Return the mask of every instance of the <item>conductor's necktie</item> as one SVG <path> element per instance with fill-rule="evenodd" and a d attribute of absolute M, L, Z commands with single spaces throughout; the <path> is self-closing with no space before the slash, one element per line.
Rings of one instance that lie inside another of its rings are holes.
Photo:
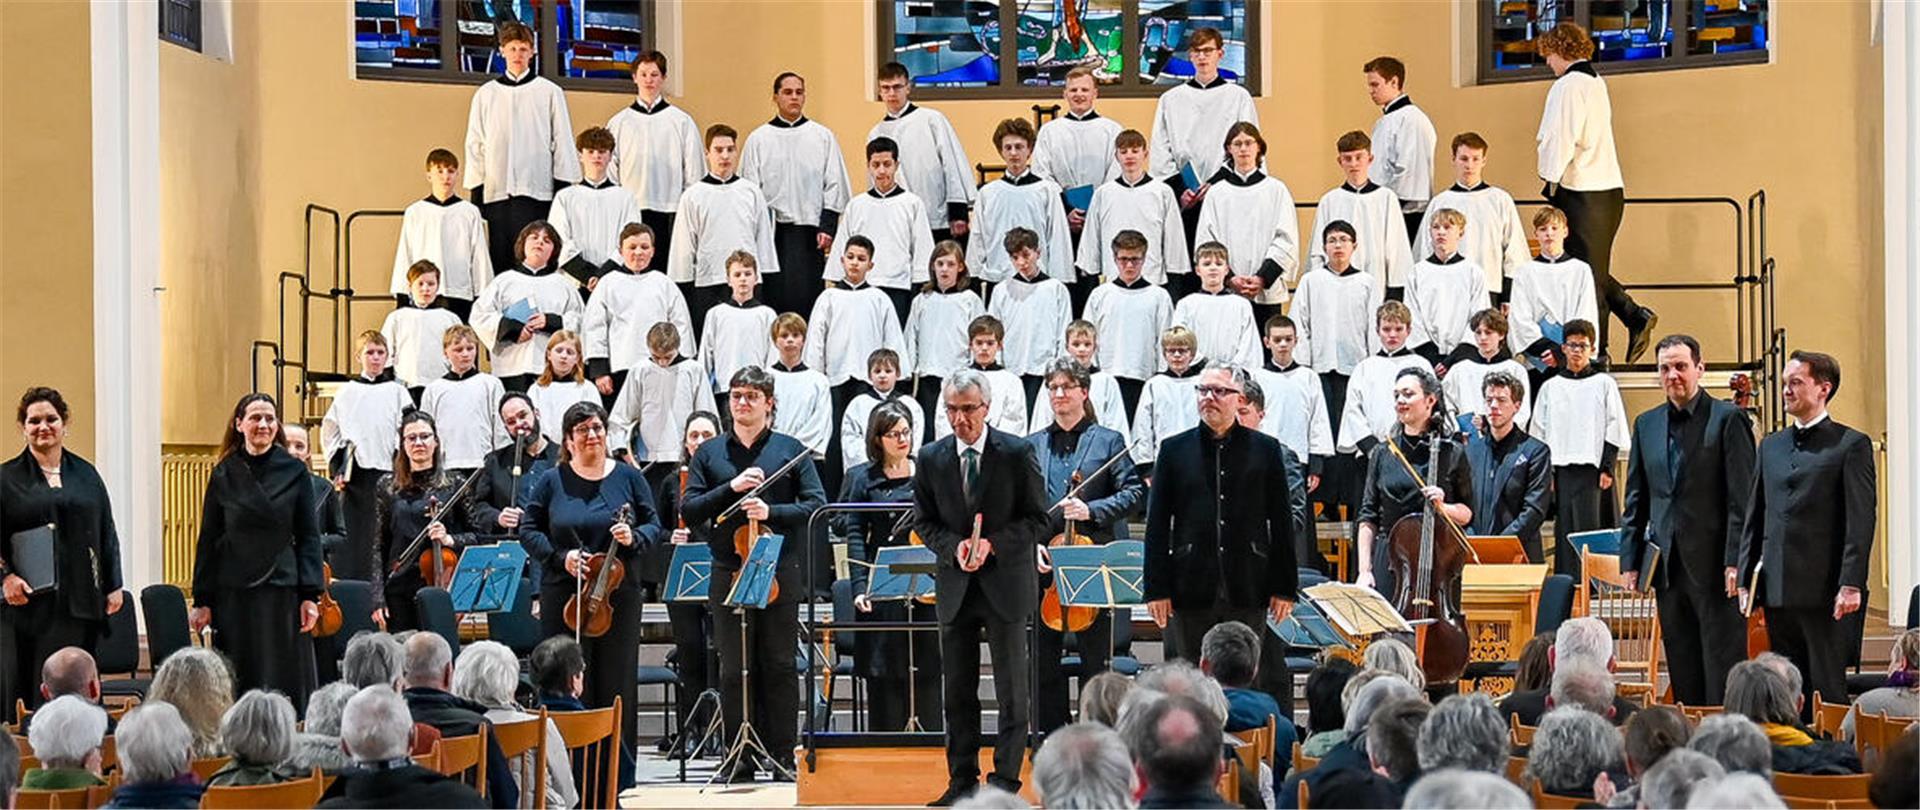
<path fill-rule="evenodd" d="M 974 493 L 978 478 L 979 468 L 978 464 L 979 458 L 979 451 L 973 448 L 967 448 L 962 452 L 963 470 L 963 483 L 966 496 L 971 499 Z"/>

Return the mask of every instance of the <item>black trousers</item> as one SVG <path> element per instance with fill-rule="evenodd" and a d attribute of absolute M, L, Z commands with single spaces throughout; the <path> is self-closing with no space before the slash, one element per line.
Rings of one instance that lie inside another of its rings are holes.
<path fill-rule="evenodd" d="M 1321 485 L 1309 498 L 1326 506 L 1328 519 L 1337 521 L 1341 519 L 1339 507 L 1346 506 L 1349 519 L 1357 518 L 1360 489 L 1364 487 L 1365 468 L 1364 457 L 1336 451 L 1324 464 Z M 1327 371 L 1319 374 L 1331 432 L 1337 437 L 1340 430 L 1350 375 Z"/>
<path fill-rule="evenodd" d="M 1126 417 L 1131 425 L 1131 420 L 1135 418 L 1139 401 L 1144 388 L 1145 381 L 1137 379 L 1116 376 L 1115 380 L 1120 392 Z"/>
<path fill-rule="evenodd" d="M 1638 305 L 1610 272 L 1611 251 L 1624 215 L 1624 190 L 1575 191 L 1560 187 L 1549 198 L 1549 202 L 1568 216 L 1567 253 L 1590 264 L 1597 295 L 1604 307 L 1631 330 L 1642 326 Z M 1607 344 L 1608 320 L 1602 316 L 1600 326 L 1602 346 Z"/>
<path fill-rule="evenodd" d="M 648 267 L 655 270 L 666 270 L 676 213 L 671 211 L 659 211 L 642 208 L 640 220 L 654 231 L 654 240 L 655 250 Z"/>
<path fill-rule="evenodd" d="M 1745 618 L 1738 611 L 1736 598 L 1726 596 L 1719 571 L 1704 572 L 1703 579 L 1712 584 L 1690 582 L 1676 556 L 1662 560 L 1669 564 L 1666 586 L 1658 590 L 1658 611 L 1666 659 L 1675 700 L 1688 705 L 1709 706 L 1722 705 L 1727 674 L 1734 665 L 1746 658 Z"/>
<path fill-rule="evenodd" d="M 387 610 L 387 623 L 386 632 L 391 633 L 421 629 L 419 614 L 416 598 L 419 590 L 426 583 L 417 576 L 408 576 L 382 585 L 384 592 L 384 604 Z M 383 574 L 379 579 L 385 581 Z"/>
<path fill-rule="evenodd" d="M 763 275 L 763 297 L 778 312 L 795 312 L 810 320 L 813 302 L 823 288 L 823 272 L 827 258 L 818 245 L 819 227 L 812 225 L 779 223 L 774 226 L 774 243 L 780 272 Z"/>
<path fill-rule="evenodd" d="M 927 422 L 923 430 L 924 442 L 931 442 L 935 439 L 934 428 L 935 421 L 946 418 L 940 394 L 943 383 L 943 378 L 931 375 L 918 375 L 914 380 L 913 396 L 921 406 Z"/>
<path fill-rule="evenodd" d="M 881 287 L 882 291 L 887 295 L 893 305 L 900 324 L 904 327 L 911 312 L 911 305 L 916 293 L 913 288 L 903 288 Z"/>
<path fill-rule="evenodd" d="M 629 373 L 629 369 L 610 370 L 609 374 L 612 384 L 612 393 L 601 395 L 603 407 L 610 409 L 612 408 L 622 390 Z M 639 431 L 635 431 L 636 439 Z"/>
<path fill-rule="evenodd" d="M 931 732 L 943 731 L 942 660 L 939 632 L 934 630 L 864 632 L 840 636 L 855 644 L 858 668 L 867 682 L 868 706 L 868 729 L 872 731 L 900 731 L 905 729 L 910 718 L 917 719 L 922 729 Z M 929 621 L 937 619 L 935 606 L 915 603 L 910 612 L 903 602 L 888 602 L 874 605 L 873 612 L 860 616 L 876 622 Z"/>
<path fill-rule="evenodd" d="M 1850 658 L 1850 644 L 1857 648 L 1858 638 L 1843 629 L 1847 622 L 1832 620 L 1832 604 L 1830 600 L 1817 607 L 1765 607 L 1770 649 L 1794 662 L 1803 674 L 1804 716 L 1808 716 L 1813 706 L 1813 693 L 1819 692 L 1822 700 L 1829 703 L 1848 703 L 1846 668 Z"/>
<path fill-rule="evenodd" d="M 732 296 L 730 290 L 725 284 L 694 286 L 680 285 L 687 300 L 693 329 L 696 334 L 703 333 L 706 314 L 712 308 L 721 304 Z"/>
<path fill-rule="evenodd" d="M 969 785 L 979 782 L 979 754 L 981 738 L 981 703 L 979 695 L 980 641 L 984 635 L 993 666 L 994 693 L 999 710 L 994 751 L 994 773 L 997 782 L 1017 788 L 1027 741 L 1029 718 L 1029 637 L 1025 622 L 1006 622 L 996 614 L 977 582 L 971 579 L 956 614 L 940 628 L 945 689 L 946 753 L 950 785 Z"/>
<path fill-rule="evenodd" d="M 1041 395 L 1041 390 L 1045 379 L 1043 375 L 1033 374 L 1021 374 L 1021 378 L 1025 400 L 1029 414 L 1032 404 L 1036 401 L 1036 397 Z"/>
<path fill-rule="evenodd" d="M 722 714 L 728 743 L 734 739 L 743 721 L 742 704 L 743 687 L 750 670 L 752 724 L 769 753 L 784 764 L 793 762 L 799 706 L 796 665 L 799 603 L 791 595 L 762 609 L 745 609 L 746 647 L 742 644 L 743 615 L 723 604 L 738 572 L 714 566 L 712 571 L 708 605 L 713 615 L 714 643 L 720 658 L 720 690 L 722 698 Z M 779 577 L 783 592 L 797 587 L 797 577 L 791 574 Z"/>
<path fill-rule="evenodd" d="M 1043 624 L 1038 628 L 1034 654 L 1037 661 L 1037 703 L 1033 708 L 1036 729 L 1044 735 L 1074 721 L 1069 691 L 1070 673 L 1060 665 L 1062 657 L 1069 648 L 1076 651 L 1082 662 L 1081 683 L 1108 668 L 1111 659 L 1113 610 L 1099 610 L 1095 620 L 1086 630 L 1070 634 L 1072 644 L 1068 644 L 1069 634 L 1053 630 Z"/>
<path fill-rule="evenodd" d="M 712 678 L 718 671 L 717 657 L 711 641 L 710 613 L 707 604 L 696 602 L 669 602 L 666 606 L 674 640 L 680 685 L 677 695 L 677 713 L 679 725 L 697 735 L 704 729 L 707 719 L 704 713 L 697 717 L 692 714 L 694 705 L 700 694 L 712 687 Z"/>
<path fill-rule="evenodd" d="M 1600 468 L 1592 465 L 1568 465 L 1553 467 L 1555 495 L 1556 544 L 1553 563 L 1555 573 L 1579 577 L 1579 552 L 1566 538 L 1575 533 L 1617 527 L 1619 515 L 1614 497 L 1615 489 L 1600 489 Z M 1533 556 L 1538 550 L 1529 548 L 1530 559 L 1540 559 Z"/>
<path fill-rule="evenodd" d="M 299 599 L 292 587 L 267 585 L 243 589 L 222 588 L 212 611 L 213 643 L 229 660 L 234 676 L 234 693 L 240 694 L 253 689 L 273 689 L 290 698 L 298 712 L 304 713 L 307 698 L 318 685 L 310 637 L 299 630 Z"/>
<path fill-rule="evenodd" d="M 640 621 L 642 598 L 635 579 L 613 591 L 609 600 L 614 618 L 607 633 L 597 637 L 581 635 L 580 641 L 586 666 L 582 701 L 591 709 L 611 706 L 616 696 L 622 701 L 622 784 L 628 784 L 637 732 L 638 704 L 638 649 L 642 627 Z M 565 605 L 574 594 L 574 588 L 549 585 L 541 589 L 540 600 L 542 637 L 574 634 L 564 621 Z"/>
<path fill-rule="evenodd" d="M 496 273 L 515 266 L 518 262 L 514 257 L 514 244 L 521 230 L 533 221 L 545 219 L 551 208 L 551 201 L 522 196 L 513 196 L 499 201 L 480 204 L 482 216 L 487 225 L 490 257 Z"/>
<path fill-rule="evenodd" d="M 345 546 L 341 553 L 331 556 L 335 566 L 334 574 L 337 578 L 362 580 L 379 583 L 384 575 L 369 570 L 369 563 L 378 530 L 376 525 L 375 504 L 381 470 L 366 468 L 354 461 L 341 500 L 346 530 Z"/>
<path fill-rule="evenodd" d="M 29 710 L 38 708 L 44 700 L 39 689 L 44 662 L 55 652 L 70 645 L 92 651 L 104 628 L 98 624 L 73 617 L 57 591 L 30 596 L 26 604 L 20 606 L 0 605 L 0 619 L 10 627 L 11 643 L 5 647 L 5 673 L 0 675 L 0 682 L 10 687 L 11 691 L 0 690 L 0 697 L 6 701 L 0 708 L 0 715 L 14 720 L 15 698 L 24 699 Z M 133 598 L 126 598 L 121 610 L 136 609 Z"/>
<path fill-rule="evenodd" d="M 1173 642 L 1173 652 L 1168 656 L 1184 658 L 1197 666 L 1201 656 L 1202 640 L 1207 631 L 1219 624 L 1229 621 L 1239 621 L 1255 631 L 1263 640 L 1268 634 L 1265 623 L 1266 606 L 1238 608 L 1217 602 L 1213 606 L 1202 608 L 1174 608 L 1168 623 L 1165 636 Z"/>
<path fill-rule="evenodd" d="M 526 393 L 537 380 L 539 375 L 535 374 L 517 374 L 515 375 L 503 375 L 499 377 L 506 392 Z"/>
<path fill-rule="evenodd" d="M 1417 245 L 1419 241 L 1419 231 L 1421 223 L 1425 216 L 1425 211 L 1403 211 L 1403 216 L 1410 245 Z M 1415 256 L 1415 262 L 1425 257 Z"/>

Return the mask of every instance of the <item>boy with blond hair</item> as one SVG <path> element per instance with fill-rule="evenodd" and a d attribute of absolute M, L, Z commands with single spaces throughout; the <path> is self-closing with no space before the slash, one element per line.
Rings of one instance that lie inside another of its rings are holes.
<path fill-rule="evenodd" d="M 1427 213 L 1414 233 L 1414 256 L 1423 256 L 1432 254 L 1430 229 L 1432 212 L 1444 209 L 1457 210 L 1466 217 L 1466 229 L 1461 238 L 1459 251 L 1480 267 L 1485 277 L 1486 288 L 1503 303 L 1509 300 L 1515 272 L 1530 259 L 1527 236 L 1528 230 L 1510 193 L 1483 180 L 1488 144 L 1477 132 L 1466 132 L 1455 136 L 1451 143 L 1451 162 L 1455 175 L 1455 184 L 1435 195 L 1427 207 Z"/>
<path fill-rule="evenodd" d="M 1259 338 L 1252 304 L 1244 297 L 1235 293 L 1226 286 L 1227 277 L 1231 274 L 1231 259 L 1226 246 L 1218 242 L 1206 242 L 1199 247 L 1195 254 L 1196 272 L 1200 280 L 1200 287 L 1195 293 L 1181 298 L 1174 308 L 1173 324 L 1192 330 L 1197 340 L 1197 357 L 1215 366 L 1253 367 L 1259 365 Z"/>
<path fill-rule="evenodd" d="M 345 553 L 333 558 L 344 563 L 336 574 L 346 578 L 371 579 L 372 544 L 376 535 L 375 503 L 380 477 L 390 471 L 399 446 L 399 423 L 405 412 L 414 406 L 406 389 L 392 378 L 389 343 L 379 331 L 367 330 L 356 338 L 356 353 L 361 371 L 338 390 L 322 420 L 319 443 L 328 460 L 328 470 L 337 488 L 344 488 L 343 505 L 348 527 Z"/>
<path fill-rule="evenodd" d="M 683 461 L 681 433 L 688 418 L 696 411 L 716 412 L 716 400 L 701 366 L 681 353 L 680 333 L 672 324 L 660 322 L 647 329 L 648 360 L 635 365 L 608 416 L 608 448 L 617 457 L 630 457 L 638 464 Z M 674 464 L 659 464 L 656 469 L 671 470 Z"/>
<path fill-rule="evenodd" d="M 1117 432 L 1126 440 L 1131 434 L 1129 410 L 1117 378 L 1098 364 L 1099 337 L 1097 328 L 1090 321 L 1074 319 L 1065 329 L 1066 355 L 1089 370 L 1091 381 L 1089 401 L 1093 408 L 1096 421 L 1101 425 Z M 1052 418 L 1051 401 L 1043 390 L 1032 404 L 1028 426 L 1046 426 Z"/>
<path fill-rule="evenodd" d="M 1203 370 L 1210 366 L 1206 359 L 1198 356 L 1196 335 L 1184 326 L 1174 325 L 1161 333 L 1160 340 L 1166 368 L 1148 380 L 1142 391 L 1132 422 L 1133 436 L 1132 451 L 1135 462 L 1143 467 L 1142 475 L 1147 477 L 1162 445 L 1168 438 L 1199 425 L 1198 399 L 1195 390 Z"/>
<path fill-rule="evenodd" d="M 1413 315 L 1412 333 L 1408 343 L 1431 362 L 1438 364 L 1458 347 L 1473 344 L 1469 318 L 1491 304 L 1481 270 L 1458 251 L 1459 240 L 1466 226 L 1465 217 L 1450 209 L 1435 212 L 1431 219 L 1430 232 L 1434 253 L 1416 264 L 1407 278 L 1405 300 Z"/>
<path fill-rule="evenodd" d="M 428 383 L 420 400 L 420 409 L 434 418 L 445 468 L 456 471 L 471 471 L 483 466 L 487 455 L 508 441 L 504 426 L 498 417 L 497 405 L 506 392 L 499 379 L 476 368 L 480 342 L 473 329 L 465 325 L 457 325 L 444 332 L 443 347 L 448 369 L 445 375 Z"/>
<path fill-rule="evenodd" d="M 1577 319 L 1596 324 L 1600 316 L 1597 293 L 1588 263 L 1567 253 L 1565 246 L 1568 228 L 1565 214 L 1551 206 L 1538 209 L 1533 218 L 1534 233 L 1539 244 L 1539 256 L 1524 263 L 1514 274 L 1509 316 L 1512 326 L 1508 342 L 1515 353 L 1547 366 L 1560 365 L 1562 353 L 1559 344 L 1546 336 L 1541 323 L 1566 325 Z"/>

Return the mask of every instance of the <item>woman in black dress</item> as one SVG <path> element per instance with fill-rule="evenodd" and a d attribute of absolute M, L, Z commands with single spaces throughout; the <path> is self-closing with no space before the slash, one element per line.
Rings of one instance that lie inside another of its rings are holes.
<path fill-rule="evenodd" d="M 576 632 L 565 624 L 565 605 L 582 588 L 583 564 L 590 555 L 608 553 L 627 570 L 624 582 L 610 594 L 611 630 L 598 637 L 580 636 L 586 667 L 583 701 L 593 709 L 612 705 L 616 696 L 622 698 L 622 750 L 629 761 L 636 730 L 637 668 L 642 600 L 637 562 L 643 550 L 658 541 L 659 522 L 652 494 L 640 470 L 614 460 L 608 455 L 606 410 L 595 402 L 579 402 L 568 408 L 562 422 L 563 445 L 558 465 L 538 475 L 525 497 L 521 531 L 522 543 L 543 572 L 540 599 L 542 637 Z M 621 507 L 631 507 L 629 523 L 615 521 Z M 630 783 L 630 768 L 622 766 L 622 786 Z"/>
<path fill-rule="evenodd" d="M 376 533 L 370 569 L 376 578 L 373 594 L 373 620 L 392 632 L 421 628 L 415 597 L 419 589 L 428 585 L 417 560 L 426 548 L 442 547 L 457 550 L 475 542 L 474 526 L 481 525 L 479 508 L 470 487 L 457 503 L 452 497 L 463 481 L 444 470 L 436 423 L 428 413 L 415 410 L 404 416 L 399 427 L 400 445 L 391 473 L 382 476 L 375 497 Z M 407 560 L 398 559 L 424 531 L 429 542 Z M 436 515 L 427 515 L 430 507 Z"/>
<path fill-rule="evenodd" d="M 319 613 L 315 601 L 323 586 L 323 547 L 318 529 L 316 502 L 307 467 L 287 452 L 275 401 L 266 394 L 252 393 L 239 399 L 206 490 L 192 583 L 194 606 L 189 620 L 196 631 L 212 625 L 215 646 L 228 657 L 234 670 L 236 694 L 255 689 L 277 689 L 303 708 L 316 679 L 312 644 L 302 635 L 311 631 Z"/>
<path fill-rule="evenodd" d="M 697 601 L 665 601 L 675 646 L 680 682 L 676 692 L 678 717 L 676 728 L 691 731 L 689 740 L 677 740 L 677 734 L 670 736 L 667 746 L 677 756 L 686 755 L 685 746 L 697 744 L 708 723 L 711 709 L 695 717 L 692 710 L 699 697 L 710 688 L 709 673 L 718 666 L 715 651 L 710 642 L 710 614 L 703 592 Z M 695 411 L 686 421 L 683 433 L 683 455 L 680 469 L 660 481 L 653 491 L 663 532 L 670 526 L 670 543 L 657 545 L 643 554 L 647 581 L 662 589 L 671 573 L 671 561 L 675 548 L 682 545 L 707 543 L 707 526 L 680 525 L 680 508 L 684 493 L 679 472 L 701 444 L 719 434 L 720 418 L 711 411 Z"/>
<path fill-rule="evenodd" d="M 909 718 L 917 718 L 923 731 L 942 730 L 941 660 L 938 633 L 919 631 L 896 632 L 852 632 L 841 637 L 852 642 L 858 673 L 869 681 L 869 729 L 876 731 L 907 731 Z M 840 500 L 847 503 L 911 502 L 914 463 L 911 452 L 915 426 L 905 405 L 886 401 L 872 411 L 866 433 L 867 461 L 848 472 Z M 901 522 L 901 513 L 846 513 L 835 518 L 848 540 L 848 555 L 857 619 L 888 623 L 937 619 L 932 605 L 910 601 L 874 602 L 867 597 L 870 569 L 881 547 L 908 545 L 911 521 Z M 913 672 L 914 704 L 908 705 L 909 664 Z M 907 648 L 909 635 L 913 640 L 912 656 Z"/>
<path fill-rule="evenodd" d="M 1389 543 L 1386 536 L 1400 518 L 1419 514 L 1426 501 L 1431 501 L 1458 525 L 1464 526 L 1471 522 L 1472 472 L 1462 443 L 1449 437 L 1452 422 L 1445 412 L 1439 380 L 1428 370 L 1410 366 L 1395 377 L 1395 406 L 1399 425 L 1391 441 L 1417 469 L 1428 485 L 1421 489 L 1403 463 L 1385 443 L 1375 446 L 1369 456 L 1357 532 L 1359 568 L 1357 584 L 1371 586 L 1390 599 L 1395 587 L 1389 563 Z M 1430 452 L 1439 447 L 1440 475 L 1431 476 Z"/>
<path fill-rule="evenodd" d="M 64 448 L 70 413 L 59 391 L 36 386 L 25 391 L 15 414 L 28 446 L 19 456 L 0 465 L 0 569 L 6 607 L 0 609 L 0 623 L 10 628 L 10 640 L 0 657 L 7 661 L 0 675 L 0 715 L 12 716 L 16 698 L 24 698 L 31 709 L 42 702 L 37 686 L 44 661 L 54 652 L 69 645 L 94 650 L 96 638 L 105 632 L 106 616 L 122 609 L 124 596 L 118 540 L 107 490 L 92 464 Z M 16 571 L 19 561 L 14 559 L 17 534 L 22 542 L 32 535 L 52 537 L 56 587 L 36 592 Z"/>

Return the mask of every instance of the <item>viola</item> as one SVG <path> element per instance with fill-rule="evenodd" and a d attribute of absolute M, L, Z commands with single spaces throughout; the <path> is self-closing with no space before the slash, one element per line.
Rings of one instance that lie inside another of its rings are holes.
<path fill-rule="evenodd" d="M 316 637 L 330 637 L 338 633 L 343 625 L 343 612 L 338 602 L 331 596 L 330 587 L 334 578 L 330 563 L 323 563 L 323 587 L 315 602 L 318 609 L 318 616 L 312 635 Z"/>
<path fill-rule="evenodd" d="M 1424 498 L 1420 516 L 1405 515 L 1391 527 L 1388 537 L 1388 568 L 1393 572 L 1395 585 L 1389 599 L 1405 619 L 1425 628 L 1420 661 L 1428 684 L 1457 681 L 1466 668 L 1470 650 L 1460 595 L 1464 567 L 1474 556 L 1459 527 L 1439 512 L 1439 506 Z M 1439 480 L 1441 455 L 1448 442 L 1436 434 L 1430 440 L 1428 474 L 1424 479 L 1391 438 L 1386 444 L 1422 490 L 1428 481 Z M 1437 542 L 1436 518 L 1446 526 L 1445 542 Z"/>
<path fill-rule="evenodd" d="M 458 563 L 458 554 L 450 547 L 429 541 L 431 545 L 422 551 L 416 562 L 422 579 L 430 586 L 444 589 L 448 587 Z M 426 517 L 429 525 L 438 521 L 440 516 L 444 511 L 436 497 L 429 496 L 426 509 Z"/>
<path fill-rule="evenodd" d="M 1057 587 L 1057 577 L 1050 577 L 1042 593 L 1040 604 L 1040 615 L 1044 624 L 1056 632 L 1082 632 L 1089 628 L 1098 617 L 1098 609 L 1089 607 L 1062 607 Z M 1070 519 L 1065 522 L 1064 531 L 1054 536 L 1048 543 L 1048 547 L 1092 545 L 1092 540 L 1076 530 L 1076 522 Z M 1070 479 L 1069 488 L 1076 492 L 1084 480 L 1080 470 L 1075 470 Z"/>
<path fill-rule="evenodd" d="M 624 564 L 614 556 L 616 541 L 609 535 L 607 551 L 586 556 L 580 563 L 580 577 L 575 581 L 589 583 L 580 587 L 564 606 L 563 617 L 568 627 L 576 630 L 576 636 L 598 637 L 604 635 L 611 627 L 613 619 L 611 595 L 624 581 L 626 573 Z M 633 511 L 630 504 L 623 504 L 616 513 L 614 524 L 631 526 Z"/>
<path fill-rule="evenodd" d="M 797 454 L 773 473 L 764 477 L 761 483 L 751 489 L 715 518 L 716 527 L 740 509 L 746 501 L 757 498 L 776 481 L 794 469 L 802 459 L 810 457 L 803 452 Z M 735 552 L 743 563 L 751 557 L 752 548 L 762 537 L 773 533 L 764 528 L 759 520 L 750 518 L 746 524 L 735 530 L 733 537 Z M 769 602 L 777 600 L 779 595 L 777 578 L 769 587 Z"/>

